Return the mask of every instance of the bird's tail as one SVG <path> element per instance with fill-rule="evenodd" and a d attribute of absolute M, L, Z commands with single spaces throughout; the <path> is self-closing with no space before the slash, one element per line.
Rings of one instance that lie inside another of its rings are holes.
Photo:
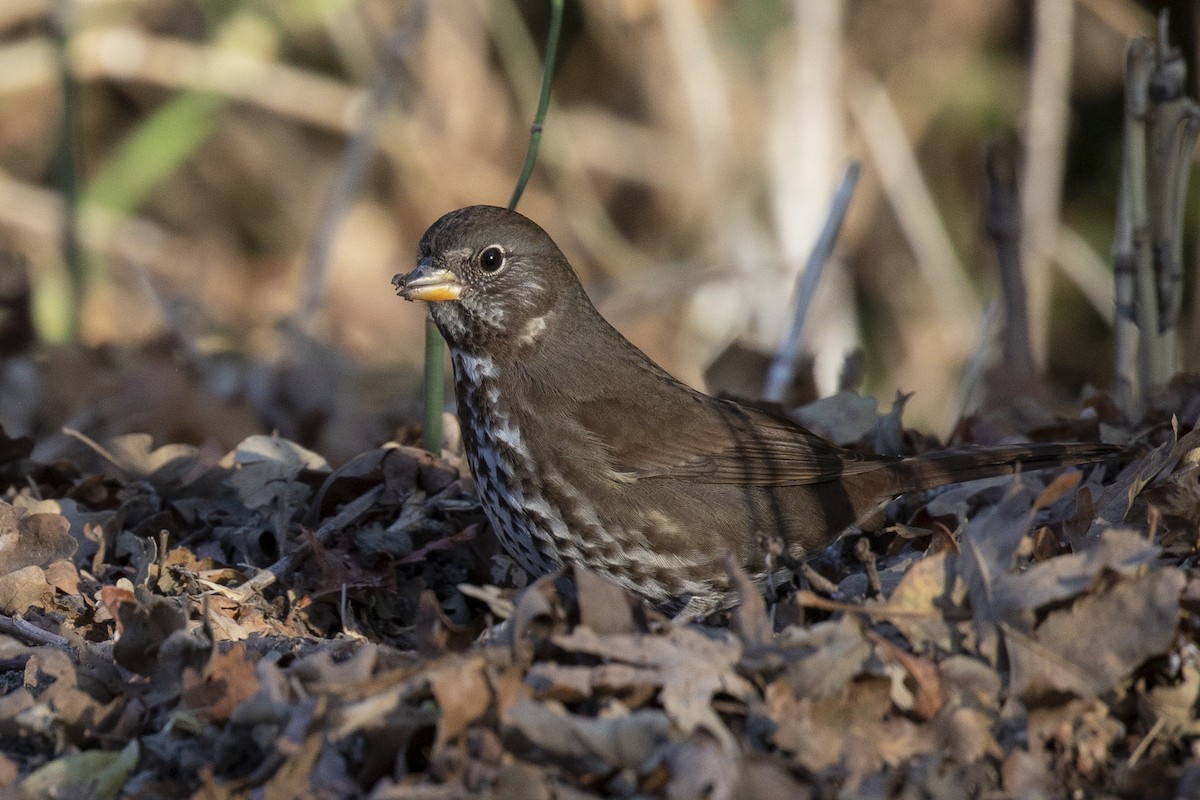
<path fill-rule="evenodd" d="M 1117 446 L 1098 443 L 1033 443 L 1029 444 L 966 448 L 930 453 L 905 459 L 888 466 L 887 471 L 894 482 L 894 495 L 954 483 L 1054 467 L 1064 467 L 1097 462 L 1113 456 L 1121 449 Z"/>
<path fill-rule="evenodd" d="M 963 448 L 929 453 L 890 463 L 877 470 L 846 477 L 847 482 L 858 484 L 859 491 L 849 493 L 852 498 L 861 498 L 867 502 L 856 503 L 854 518 L 861 521 L 879 509 L 881 504 L 898 495 L 961 482 L 1056 467 L 1064 467 L 1099 462 L 1111 457 L 1121 450 L 1117 446 L 1098 443 L 1032 443 L 1028 444 Z"/>

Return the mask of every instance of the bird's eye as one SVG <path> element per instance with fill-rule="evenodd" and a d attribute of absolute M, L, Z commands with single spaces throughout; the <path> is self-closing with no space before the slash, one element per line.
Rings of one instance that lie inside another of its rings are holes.
<path fill-rule="evenodd" d="M 493 245 L 486 248 L 480 253 L 479 260 L 480 267 L 487 272 L 494 272 L 500 269 L 504 265 L 505 257 L 503 249 L 497 245 Z"/>

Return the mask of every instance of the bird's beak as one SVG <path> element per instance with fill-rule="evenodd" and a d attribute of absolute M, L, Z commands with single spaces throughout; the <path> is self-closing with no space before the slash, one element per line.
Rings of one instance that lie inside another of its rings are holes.
<path fill-rule="evenodd" d="M 409 301 L 418 300 L 433 302 L 457 300 L 461 295 L 464 287 L 455 274 L 449 270 L 432 267 L 432 258 L 427 256 L 420 259 L 412 272 L 404 275 L 397 274 L 392 281 L 398 295 Z"/>

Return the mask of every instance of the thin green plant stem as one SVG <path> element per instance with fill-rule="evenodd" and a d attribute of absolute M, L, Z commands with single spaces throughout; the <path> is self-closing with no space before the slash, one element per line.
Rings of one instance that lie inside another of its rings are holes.
<path fill-rule="evenodd" d="M 545 120 L 549 105 L 552 80 L 558 45 L 560 39 L 564 8 L 564 0 L 551 0 L 551 19 L 543 68 L 543 76 L 539 102 L 530 133 L 530 139 L 524 163 L 508 206 L 510 210 L 515 209 L 525 189 L 536 162 Z M 424 448 L 431 453 L 440 453 L 442 436 L 441 411 L 444 394 L 444 372 L 443 368 L 445 344 L 436 327 L 428 319 L 426 325 L 424 376 L 424 401 L 425 413 L 423 437 Z"/>
<path fill-rule="evenodd" d="M 563 0 L 552 0 L 551 20 L 544 63 L 542 86 L 534 122 L 531 127 L 529 144 L 524 164 L 508 206 L 511 211 L 515 209 L 523 193 L 536 162 L 545 120 L 549 106 L 553 72 L 563 19 L 564 5 Z"/>
<path fill-rule="evenodd" d="M 442 434 L 442 421 L 441 416 L 444 399 L 444 357 L 445 343 L 431 318 L 427 317 L 425 323 L 424 384 L 424 402 L 425 416 L 423 432 L 423 446 L 429 452 L 440 455 Z"/>

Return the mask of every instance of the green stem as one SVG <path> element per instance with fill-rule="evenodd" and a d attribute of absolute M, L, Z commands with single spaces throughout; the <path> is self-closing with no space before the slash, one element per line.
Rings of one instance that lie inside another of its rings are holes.
<path fill-rule="evenodd" d="M 524 164 L 508 206 L 510 210 L 515 209 L 521 197 L 535 165 L 549 103 L 553 72 L 562 24 L 564 8 L 563 0 L 552 0 L 552 12 L 543 71 L 543 78 L 539 100 L 534 122 L 531 127 L 530 140 Z"/>
<path fill-rule="evenodd" d="M 425 330 L 424 379 L 425 394 L 424 399 L 425 417 L 423 435 L 423 445 L 426 450 L 436 455 L 441 454 L 442 427 L 441 412 L 444 401 L 444 375 L 443 364 L 444 342 L 432 320 L 427 317 Z"/>

